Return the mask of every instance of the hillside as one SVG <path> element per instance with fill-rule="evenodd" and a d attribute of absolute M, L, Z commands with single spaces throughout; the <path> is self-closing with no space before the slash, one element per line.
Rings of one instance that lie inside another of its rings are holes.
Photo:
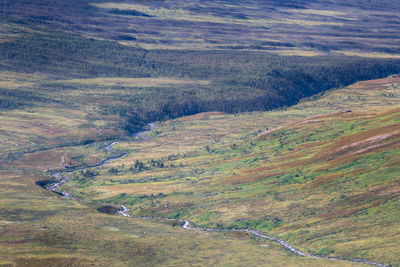
<path fill-rule="evenodd" d="M 246 9 L 243 4 L 231 5 L 218 1 L 210 1 L 206 7 L 194 0 L 186 4 L 173 1 L 153 1 L 107 3 L 102 1 L 30 1 L 4 1 L 0 23 L 0 110 L 30 109 L 34 112 L 50 104 L 52 108 L 78 110 L 106 128 L 131 133 L 143 129 L 146 123 L 211 111 L 234 113 L 248 111 L 263 111 L 295 104 L 301 99 L 334 88 L 344 87 L 360 80 L 381 78 L 400 72 L 400 62 L 397 49 L 397 18 L 383 3 L 365 10 L 361 3 L 350 5 L 337 2 L 335 9 L 343 11 L 330 12 L 320 3 L 302 4 L 297 1 L 278 4 L 274 1 L 250 1 Z M 188 29 L 199 36 L 209 36 L 224 43 L 207 40 L 199 46 L 174 41 L 182 39 L 186 42 L 192 43 Z M 131 27 L 137 27 L 137 35 L 122 43 L 120 39 Z M 372 28 L 387 28 L 392 30 L 386 35 L 371 33 Z M 335 47 L 319 49 L 333 44 L 321 44 L 322 40 L 336 43 Z M 148 45 L 148 39 L 165 44 L 161 46 Z M 259 31 L 264 28 L 273 29 L 267 36 Z M 236 16 L 240 8 L 245 14 L 246 19 Z M 210 31 L 219 32 L 225 32 L 213 37 Z M 156 33 L 154 28 L 168 32 Z M 245 46 L 257 47 L 261 49 L 249 49 Z M 176 32 L 186 37 L 175 37 Z M 343 55 L 361 55 L 366 57 L 347 56 Z M 229 14 L 238 17 L 232 20 Z M 288 39 L 300 42 L 293 44 Z M 392 18 L 389 22 L 384 16 Z M 254 40 L 247 36 L 256 36 Z"/>
<path fill-rule="evenodd" d="M 360 83 L 341 90 L 331 92 L 317 100 L 304 102 L 285 111 L 254 115 L 241 115 L 227 119 L 225 115 L 211 115 L 161 124 L 152 139 L 141 144 L 118 143 L 119 148 L 135 151 L 127 157 L 113 163 L 110 167 L 98 169 L 99 175 L 87 183 L 72 183 L 71 190 L 86 194 L 101 202 L 127 205 L 135 215 L 172 217 L 189 219 L 202 227 L 254 228 L 273 233 L 313 252 L 329 251 L 329 254 L 349 258 L 356 255 L 385 258 L 384 254 L 398 255 L 392 248 L 397 236 L 399 192 L 398 169 L 400 127 L 399 122 L 398 95 L 399 77 Z M 232 143 L 219 141 L 220 136 L 229 136 L 235 134 L 229 131 L 245 121 L 253 127 L 268 127 L 268 130 Z M 194 144 L 200 145 L 205 139 L 214 140 L 214 144 L 193 151 Z M 145 170 L 137 170 L 134 165 L 135 159 L 144 162 Z M 108 171 L 113 167 L 119 170 L 116 176 Z M 392 264 L 400 259 L 386 257 Z M 257 117 L 257 122 L 248 121 L 247 117 Z M 282 127 L 282 117 L 289 122 Z M 163 162 L 164 168 L 157 167 L 158 162 Z M 322 114 L 308 117 L 313 112 Z M 356 242 L 362 249 L 353 246 Z M 188 146 L 193 149 L 187 152 Z"/>
<path fill-rule="evenodd" d="M 400 151 L 400 19 L 397 1 L 291 0 L 209 1 L 155 0 L 0 0 L 0 266 L 308 266 L 400 266 Z"/>
<path fill-rule="evenodd" d="M 65 175 L 71 178 L 62 190 L 67 191 L 83 205 L 93 209 L 103 204 L 127 205 L 132 215 L 182 219 L 188 219 L 199 227 L 210 227 L 219 229 L 248 228 L 256 229 L 282 239 L 310 254 L 348 259 L 364 259 L 395 266 L 398 262 L 399 186 L 399 93 L 400 78 L 393 78 L 361 82 L 339 90 L 335 90 L 287 109 L 279 111 L 231 115 L 216 113 L 207 113 L 156 124 L 156 130 L 143 134 L 150 137 L 134 141 L 120 142 L 112 148 L 129 155 L 100 167 L 89 169 L 92 175 L 79 171 Z M 33 159 L 45 155 L 54 155 L 52 166 L 56 166 L 63 153 L 57 149 L 40 154 L 35 153 L 15 162 L 16 166 L 22 166 Z M 249 235 L 232 236 L 234 242 L 253 244 L 266 244 L 263 240 L 252 241 Z M 108 220 L 128 223 L 135 219 L 109 215 Z M 195 235 L 217 239 L 232 235 L 213 233 L 213 237 L 201 232 Z M 63 149 L 66 162 L 73 159 L 74 151 Z M 289 266 L 304 263 L 289 263 L 293 255 L 286 251 L 288 258 L 283 257 Z M 313 265 L 313 260 L 297 256 L 299 260 L 306 260 L 305 266 Z M 152 222 L 167 226 L 169 221 Z M 254 256 L 254 260 L 271 256 Z M 197 248 L 204 249 L 204 244 L 198 243 Z M 77 202 L 64 200 L 70 205 Z M 187 258 L 184 252 L 180 260 Z M 336 262 L 326 262 L 331 266 Z"/>

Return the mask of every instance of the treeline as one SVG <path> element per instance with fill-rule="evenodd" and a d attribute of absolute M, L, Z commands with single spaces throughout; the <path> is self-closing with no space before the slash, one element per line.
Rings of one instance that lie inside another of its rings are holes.
<path fill-rule="evenodd" d="M 147 50 L 140 48 L 123 46 L 116 43 L 83 38 L 64 33 L 46 32 L 48 33 L 25 33 L 13 41 L 0 43 L 0 70 L 30 73 L 45 73 L 56 79 L 100 77 L 169 77 L 208 80 L 210 84 L 176 85 L 162 88 L 152 87 L 134 88 L 121 86 L 112 88 L 119 92 L 110 97 L 125 103 L 120 105 L 101 104 L 101 114 L 118 115 L 122 118 L 120 126 L 131 132 L 139 130 L 148 122 L 167 119 L 209 111 L 235 112 L 268 110 L 297 103 L 300 99 L 332 88 L 342 87 L 360 80 L 379 78 L 395 73 L 400 73 L 400 60 L 390 59 L 368 59 L 342 56 L 298 57 L 284 57 L 261 52 L 239 51 L 197 51 Z M 12 90 L 1 90 L 0 108 L 18 108 L 29 103 L 31 105 L 42 101 L 40 89 L 28 91 Z M 46 97 L 54 96 L 52 100 L 68 101 L 59 98 L 58 91 L 79 90 L 85 95 L 85 87 L 57 85 L 50 83 L 42 86 L 46 89 Z M 76 98 L 77 105 L 87 105 L 88 103 Z M 100 87 L 95 90 L 106 90 L 111 88 Z"/>
<path fill-rule="evenodd" d="M 113 109 L 119 114 L 126 119 L 125 126 L 128 131 L 136 131 L 147 122 L 174 118 L 185 115 L 190 115 L 202 112 L 213 111 L 220 111 L 230 113 L 249 111 L 262 111 L 295 104 L 301 99 L 329 89 L 343 87 L 358 81 L 377 78 L 400 72 L 400 64 L 396 61 L 379 62 L 378 61 L 348 58 L 345 62 L 330 62 L 333 64 L 307 66 L 306 62 L 302 65 L 288 69 L 275 70 L 264 73 L 241 73 L 232 78 L 227 75 L 223 78 L 212 80 L 211 84 L 206 87 L 194 86 L 190 88 L 171 88 L 167 90 L 163 88 L 147 88 L 148 98 L 142 99 L 136 95 L 131 98 L 125 98 L 127 105 L 122 107 L 103 107 L 106 109 Z M 326 57 L 324 63 L 329 61 Z"/>
<path fill-rule="evenodd" d="M 51 102 L 55 101 L 40 96 L 39 92 L 34 92 L 17 89 L 0 88 L 0 110 L 8 110 L 22 108 L 28 106 L 32 106 L 36 103 L 41 103 L 51 101 Z"/>

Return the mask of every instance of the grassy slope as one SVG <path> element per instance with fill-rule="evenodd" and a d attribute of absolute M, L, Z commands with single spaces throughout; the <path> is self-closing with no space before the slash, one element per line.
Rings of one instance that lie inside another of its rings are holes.
<path fill-rule="evenodd" d="M 69 201 L 37 186 L 33 182 L 49 178 L 41 173 L 43 168 L 50 169 L 58 168 L 62 152 L 73 153 L 77 148 L 65 148 L 65 151 L 52 150 L 27 155 L 23 159 L 14 161 L 0 171 L 0 242 L 0 266 L 20 266 L 24 265 L 35 266 L 105 266 L 141 266 L 158 265 L 171 266 L 208 265 L 212 264 L 233 266 L 270 264 L 274 265 L 319 266 L 328 262 L 321 260 L 298 258 L 276 244 L 263 241 L 255 241 L 246 235 L 207 233 L 200 233 L 189 231 L 164 223 L 130 219 L 120 216 L 105 215 L 96 211 L 96 205 L 86 202 Z M 332 262 L 332 266 L 344 266 Z M 92 153 L 83 147 L 86 153 Z"/>
<path fill-rule="evenodd" d="M 319 58 L 279 57 L 263 51 L 305 55 L 324 54 L 331 49 L 346 53 L 388 53 L 396 58 L 397 29 L 395 25 L 398 19 L 384 3 L 375 3 L 374 10 L 362 9 L 354 3 L 345 14 L 321 12 L 321 5 L 305 10 L 283 7 L 274 13 L 277 17 L 267 23 L 257 13 L 268 7 L 246 11 L 252 20 L 221 18 L 221 7 L 234 13 L 244 7 L 215 2 L 212 7 L 216 14 L 200 8 L 200 17 L 185 13 L 191 6 L 184 6 L 184 20 L 209 39 L 180 38 L 182 21 L 175 21 L 177 7 L 170 7 L 172 14 L 161 14 L 162 9 L 155 9 L 157 17 L 131 17 L 102 8 L 87 8 L 88 1 L 31 1 L 19 0 L 0 2 L 0 105 L 0 264 L 16 265 L 144 265 L 153 264 L 176 265 L 202 264 L 312 266 L 345 264 L 296 257 L 277 245 L 240 235 L 187 232 L 163 223 L 135 220 L 99 214 L 93 201 L 124 203 L 133 208 L 135 213 L 189 218 L 199 225 L 254 227 L 289 240 L 297 246 L 316 253 L 368 258 L 389 263 L 398 261 L 396 246 L 397 199 L 396 164 L 397 150 L 381 147 L 387 154 L 378 151 L 364 152 L 357 163 L 367 168 L 358 173 L 354 165 L 345 166 L 345 170 L 332 168 L 330 174 L 322 168 L 323 162 L 309 163 L 304 152 L 314 154 L 325 150 L 323 144 L 310 144 L 312 140 L 326 134 L 314 132 L 308 141 L 301 135 L 309 135 L 312 128 L 329 130 L 332 134 L 324 137 L 334 146 L 336 138 L 361 132 L 361 123 L 370 120 L 375 131 L 386 132 L 385 124 L 398 123 L 396 117 L 385 122 L 378 122 L 393 105 L 398 105 L 398 89 L 386 87 L 354 92 L 350 89 L 333 93 L 315 102 L 306 102 L 287 110 L 269 113 L 246 113 L 235 115 L 208 113 L 163 123 L 152 133 L 153 139 L 137 143 L 120 143 L 118 149 L 134 152 L 128 157 L 113 164 L 120 171 L 118 175 L 108 173 L 109 167 L 100 170 L 94 180 L 81 184 L 75 180 L 69 186 L 84 201 L 80 203 L 65 200 L 36 186 L 33 182 L 49 178 L 43 171 L 68 165 L 77 166 L 93 164 L 107 157 L 102 144 L 90 142 L 127 136 L 121 130 L 132 110 L 157 115 L 133 122 L 133 128 L 142 126 L 143 121 L 168 118 L 159 111 L 165 109 L 171 117 L 218 108 L 225 111 L 257 110 L 288 104 L 286 97 L 293 103 L 305 95 L 370 77 L 381 77 L 398 70 L 398 62 L 327 56 Z M 162 161 L 168 168 L 154 168 L 133 174 L 128 169 L 137 159 L 146 162 L 151 159 Z M 298 125 L 298 121 L 310 116 L 346 109 L 350 106 L 354 112 L 334 117 Z M 353 180 L 342 182 L 350 191 L 342 195 L 329 187 L 342 172 Z M 290 122 L 294 129 L 282 128 L 279 136 L 259 138 L 267 128 L 275 128 Z M 389 161 L 384 169 L 368 170 L 381 158 Z M 151 51 L 131 46 L 133 42 L 142 46 L 172 49 Z M 180 92 L 179 100 L 186 111 L 174 105 L 176 92 Z M 358 212 L 352 201 L 363 201 L 364 210 Z M 376 27 L 392 29 L 378 34 L 373 32 L 373 22 Z M 331 218 L 332 214 L 346 217 L 341 224 Z M 371 234 L 374 228 L 385 233 L 381 238 Z M 346 18 L 354 14 L 361 16 L 351 24 Z M 204 24 L 204 19 L 223 20 L 216 24 Z M 295 140 L 301 141 L 308 150 L 301 152 Z M 303 163 L 288 157 L 293 154 L 305 158 Z M 254 105 L 253 101 L 267 95 L 267 101 Z M 376 105 L 366 115 L 355 112 Z M 383 177 L 381 185 L 371 182 L 375 176 Z M 338 117 L 341 131 L 330 125 Z M 85 38 L 89 37 L 120 42 L 118 44 Z M 303 43 L 303 36 L 313 36 L 311 43 Z M 125 26 L 138 22 L 140 31 Z M 352 236 L 348 226 L 358 220 Z M 371 226 L 376 217 L 382 218 L 378 226 Z M 282 168 L 279 174 L 269 170 L 277 166 Z M 335 226 L 340 230 L 324 238 Z M 299 83 L 307 85 L 305 92 L 298 88 Z M 338 27 L 342 20 L 352 27 Z M 200 107 L 190 107 L 193 98 Z M 391 137 L 378 144 L 398 140 Z M 290 166 L 280 166 L 278 162 L 290 162 Z M 180 50 L 189 48 L 199 48 L 204 51 Z M 319 76 L 321 61 L 326 67 Z M 284 18 L 284 25 L 272 21 Z M 210 102 L 217 97 L 210 92 L 217 92 L 219 101 Z M 301 231 L 305 225 L 310 225 L 308 232 Z M 303 206 L 295 204 L 300 196 Z M 139 77 L 157 77 L 150 81 Z M 299 70 L 304 80 L 297 80 Z M 378 243 L 392 241 L 388 246 Z M 287 16 L 300 20 L 288 21 Z M 303 214 L 305 207 L 312 212 Z M 157 98 L 169 101 L 154 102 Z M 250 31 L 255 38 L 247 38 Z"/>
<path fill-rule="evenodd" d="M 252 227 L 280 237 L 312 253 L 350 258 L 363 258 L 391 264 L 398 262 L 399 212 L 399 115 L 399 77 L 359 83 L 340 90 L 330 92 L 316 100 L 310 100 L 283 111 L 234 115 L 205 114 L 163 123 L 153 132 L 151 140 L 134 143 L 121 143 L 116 147 L 133 152 L 129 156 L 97 170 L 100 174 L 90 181 L 80 185 L 75 178 L 68 188 L 84 199 L 94 199 L 100 202 L 124 204 L 133 209 L 132 214 L 187 218 L 201 226 L 224 227 Z M 133 170 L 135 160 L 141 160 L 148 169 L 143 171 Z M 151 162 L 164 162 L 165 168 L 153 167 Z M 108 172 L 112 166 L 120 171 L 117 175 Z M 353 112 L 344 112 L 350 108 Z"/>
<path fill-rule="evenodd" d="M 371 90 L 360 90 L 355 86 L 331 92 L 317 101 L 307 101 L 289 109 L 275 112 L 232 114 L 206 113 L 162 123 L 151 133 L 152 139 L 133 143 L 119 143 L 118 149 L 135 151 L 128 158 L 115 162 L 113 166 L 122 171 L 116 177 L 108 172 L 110 167 L 99 169 L 100 175 L 85 184 L 71 183 L 72 189 L 83 202 L 67 201 L 34 185 L 34 181 L 48 179 L 43 170 L 59 168 L 63 157 L 73 165 L 92 164 L 104 158 L 105 153 L 100 144 L 58 148 L 25 155 L 20 159 L 10 159 L 2 164 L 1 177 L 1 264 L 21 264 L 132 265 L 160 264 L 169 265 L 205 264 L 258 265 L 267 262 L 274 265 L 313 266 L 344 264 L 296 257 L 275 244 L 260 240 L 256 242 L 247 236 L 230 234 L 189 232 L 160 222 L 150 222 L 100 214 L 94 210 L 98 206 L 91 201 L 125 203 L 139 214 L 160 214 L 164 216 L 189 218 L 199 225 L 214 225 L 243 227 L 248 225 L 289 240 L 295 245 L 314 252 L 329 253 L 333 247 L 335 256 L 343 252 L 344 257 L 369 258 L 387 263 L 396 261 L 396 226 L 389 223 L 396 220 L 396 212 L 387 212 L 391 207 L 376 211 L 384 214 L 381 229 L 388 231 L 384 238 L 371 235 L 371 224 L 367 221 L 375 218 L 372 212 L 366 217 L 360 219 L 360 227 L 352 229 L 355 235 L 367 231 L 370 240 L 348 235 L 349 229 L 343 223 L 341 233 L 347 236 L 337 243 L 338 236 L 325 236 L 333 227 L 340 227 L 335 221 L 320 219 L 321 229 L 312 224 L 307 232 L 301 230 L 304 225 L 314 221 L 315 214 L 299 215 L 303 210 L 293 205 L 301 195 L 309 208 L 320 208 L 316 214 L 327 212 L 323 204 L 329 200 L 326 196 L 327 190 L 315 187 L 309 196 L 299 193 L 299 188 L 305 188 L 303 184 L 282 183 L 271 187 L 266 191 L 266 184 L 272 181 L 281 182 L 286 176 L 263 179 L 269 175 L 267 160 L 283 162 L 288 146 L 279 146 L 279 135 L 270 139 L 260 138 L 267 127 L 275 128 L 286 122 L 296 126 L 290 128 L 310 134 L 309 124 L 296 124 L 310 116 L 351 107 L 354 111 L 337 117 L 353 122 L 355 115 L 361 124 L 365 118 L 356 114 L 368 107 L 365 115 L 374 127 L 384 116 L 379 115 L 391 106 L 398 105 L 397 85 L 387 86 L 397 81 L 384 80 L 360 85 Z M 31 129 L 20 133 L 13 142 L 4 143 L 6 149 L 13 150 L 16 144 L 30 136 L 44 136 L 43 142 L 52 139 L 66 119 L 46 120 L 51 131 L 37 133 L 31 130 L 33 120 L 26 115 L 38 114 L 49 116 L 54 113 L 43 113 L 38 109 L 33 113 L 15 110 L 4 114 L 20 114 L 24 120 L 20 121 L 3 116 L 11 122 L 3 124 L 9 133 L 16 129 Z M 128 169 L 138 159 L 145 162 L 152 158 L 156 160 L 162 158 L 168 168 L 148 170 L 133 175 Z M 67 127 L 71 139 L 91 135 L 91 128 L 83 128 L 77 132 L 75 127 Z M 268 169 L 251 183 L 247 179 L 253 179 L 247 172 L 260 166 Z M 392 241 L 395 246 L 377 248 L 374 244 L 385 240 Z M 321 195 L 321 206 L 305 201 L 315 197 L 316 191 Z M 350 240 L 363 240 L 360 251 L 356 251 Z M 393 181 L 392 177 L 399 172 L 392 168 L 392 174 L 387 174 L 387 186 Z M 295 166 L 282 167 L 284 172 L 291 173 L 300 168 Z M 361 187 L 353 185 L 354 194 L 362 193 Z M 375 188 L 384 195 L 387 189 Z M 58 115 L 75 114 L 80 114 L 69 111 Z M 332 211 L 339 208 L 330 202 Z M 274 225 L 275 216 L 282 221 Z M 319 163 L 308 167 L 313 171 Z M 328 126 L 332 118 L 327 116 L 326 121 Z M 381 125 L 390 124 L 390 118 Z M 309 172 L 306 168 L 301 178 Z M 298 211 L 289 214 L 288 209 Z M 346 129 L 345 122 L 339 124 Z M 353 215 L 349 219 L 359 218 Z M 296 138 L 291 134 L 287 137 Z"/>
<path fill-rule="evenodd" d="M 144 266 L 160 264 L 167 266 L 178 266 L 214 264 L 241 265 L 245 264 L 258 265 L 267 262 L 278 265 L 284 262 L 293 265 L 300 264 L 304 266 L 320 266 L 321 261 L 306 259 L 299 259 L 277 245 L 262 241 L 255 242 L 246 236 L 195 233 L 163 223 L 144 221 L 102 214 L 96 211 L 96 205 L 67 200 L 37 186 L 34 182 L 50 178 L 43 174 L 43 170 L 60 168 L 63 156 L 65 162 L 77 166 L 84 164 L 92 164 L 100 161 L 105 157 L 105 153 L 99 143 L 90 145 L 56 148 L 28 154 L 2 162 L 0 173 L 0 265 L 9 266 L 27 265 L 32 266 L 94 266 Z M 49 131 L 37 133 L 31 129 L 36 122 L 21 112 L 12 112 L 23 115 L 24 120 L 18 120 L 10 115 L 2 117 L 12 122 L 2 124 L 10 132 L 15 131 L 14 140 L 3 144 L 6 149 L 13 150 L 16 143 L 20 145 L 22 140 L 32 138 L 34 143 L 36 136 L 42 136 L 41 142 L 54 139 L 54 131 L 60 128 L 67 120 L 69 113 L 65 112 L 62 117 L 44 120 L 49 126 Z M 83 134 L 89 136 L 91 131 L 74 132 L 76 128 L 69 125 L 67 137 L 73 140 Z M 37 114 L 51 116 L 53 113 L 44 113 L 38 110 Z M 37 113 L 27 113 L 31 116 Z M 43 130 L 43 124 L 39 129 Z"/>
<path fill-rule="evenodd" d="M 375 218 L 373 214 L 359 220 L 362 227 L 351 228 L 355 235 L 349 237 L 347 224 L 339 225 L 331 220 L 320 219 L 320 228 L 315 225 L 302 232 L 302 224 L 313 220 L 313 214 L 299 215 L 302 210 L 293 206 L 300 194 L 307 203 L 307 197 L 314 197 L 320 188 L 315 187 L 309 196 L 300 193 L 296 186 L 304 188 L 302 184 L 285 184 L 273 186 L 266 191 L 266 186 L 272 178 L 252 182 L 239 180 L 251 178 L 246 172 L 253 168 L 270 166 L 263 163 L 265 154 L 272 161 L 276 161 L 265 148 L 279 144 L 279 136 L 269 139 L 259 139 L 266 127 L 275 128 L 286 122 L 298 126 L 292 128 L 310 134 L 310 127 L 302 128 L 297 122 L 320 113 L 331 113 L 350 105 L 354 112 L 342 114 L 339 118 L 356 114 L 361 124 L 364 119 L 358 113 L 368 107 L 365 116 L 379 110 L 373 117 L 389 108 L 385 105 L 398 105 L 398 94 L 396 85 L 386 86 L 393 81 L 384 80 L 360 85 L 371 90 L 360 90 L 355 86 L 330 93 L 316 101 L 308 101 L 286 110 L 262 113 L 247 113 L 232 115 L 217 113 L 206 113 L 162 123 L 151 133 L 152 139 L 133 143 L 120 143 L 117 148 L 135 151 L 130 157 L 113 163 L 122 172 L 116 177 L 107 172 L 109 167 L 97 170 L 102 174 L 87 184 L 72 183 L 74 193 L 84 200 L 80 203 L 66 200 L 36 186 L 33 182 L 49 178 L 42 170 L 59 168 L 63 155 L 72 165 L 90 164 L 100 161 L 106 154 L 99 144 L 51 149 L 46 151 L 29 154 L 1 166 L 1 200 L 0 206 L 1 226 L 0 258 L 2 264 L 57 265 L 145 265 L 152 264 L 175 265 L 201 264 L 236 265 L 258 265 L 267 263 L 277 266 L 343 266 L 347 264 L 299 257 L 291 254 L 276 244 L 260 240 L 256 241 L 245 235 L 194 232 L 188 231 L 160 222 L 151 222 L 101 214 L 96 211 L 97 206 L 92 200 L 123 203 L 133 208 L 142 207 L 136 213 L 190 218 L 199 225 L 215 225 L 244 227 L 248 225 L 271 233 L 291 241 L 295 245 L 314 252 L 329 253 L 332 247 L 337 255 L 343 251 L 343 257 L 369 258 L 387 263 L 396 262 L 396 226 L 388 224 L 396 219 L 396 212 L 388 212 L 391 207 L 379 210 L 384 223 L 380 226 L 389 236 L 377 237 L 371 241 L 353 236 L 367 231 L 366 237 L 371 238 L 371 224 L 368 219 Z M 145 161 L 151 158 L 155 159 L 164 158 L 165 165 L 183 166 L 151 170 L 133 175 L 127 171 L 136 158 Z M 332 224 L 343 227 L 341 233 L 346 235 L 339 243 L 337 235 L 325 236 L 326 232 L 332 230 Z M 320 192 L 321 199 L 320 212 L 325 212 L 326 190 Z M 392 241 L 393 246 L 378 249 L 375 242 Z M 350 240 L 362 240 L 361 250 L 357 252 Z M 141 179 L 141 183 L 123 184 L 124 179 Z M 282 154 L 283 149 L 278 146 L 272 154 Z M 354 185 L 354 194 L 361 193 L 361 187 Z M 271 224 L 276 216 L 283 221 L 275 225 Z M 26 119 L 23 126 L 29 128 L 31 121 Z M 296 167 L 290 166 L 282 170 L 290 172 Z M 241 162 L 248 156 L 253 162 Z M 288 207 L 297 212 L 288 214 Z M 338 99 L 349 101 L 340 105 Z M 52 129 L 57 129 L 57 124 L 50 124 Z M 232 143 L 236 143 L 239 148 L 233 149 Z M 332 118 L 326 116 L 327 125 Z M 337 206 L 331 204 L 330 209 L 334 210 Z M 352 215 L 348 221 L 359 217 Z M 378 123 L 372 120 L 371 127 Z M 381 124 L 391 124 L 389 120 Z M 275 182 L 283 181 L 275 177 Z M 8 124 L 10 130 L 14 124 Z"/>

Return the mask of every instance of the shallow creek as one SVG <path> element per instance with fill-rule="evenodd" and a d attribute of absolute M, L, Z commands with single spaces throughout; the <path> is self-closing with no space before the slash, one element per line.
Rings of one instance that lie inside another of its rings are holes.
<path fill-rule="evenodd" d="M 221 232 L 243 232 L 248 233 L 256 237 L 276 242 L 296 255 L 318 259 L 351 262 L 367 264 L 375 266 L 388 267 L 388 265 L 366 260 L 356 259 L 342 259 L 331 257 L 322 257 L 306 253 L 290 245 L 290 244 L 283 240 L 260 233 L 256 230 L 250 229 L 224 229 L 204 228 L 194 227 L 190 221 L 182 219 L 171 219 L 159 217 L 133 216 L 128 213 L 129 209 L 125 206 L 121 205 L 119 210 L 116 213 L 123 216 L 131 218 L 136 218 L 146 220 L 153 220 L 172 221 L 179 222 L 182 228 L 187 230 L 196 231 Z M 122 155 L 111 157 L 98 164 L 62 172 L 56 172 L 52 174 L 52 177 L 58 180 L 58 181 L 52 183 L 44 181 L 37 182 L 38 185 L 59 195 L 72 200 L 73 198 L 68 192 L 60 191 L 60 187 L 64 185 L 69 179 L 68 174 L 78 171 L 104 166 L 117 159 L 127 156 L 127 154 L 122 154 Z M 144 131 L 134 134 L 134 136 L 143 140 L 149 139 L 144 135 L 150 131 Z M 114 145 L 118 144 L 118 141 L 113 141 L 105 146 L 104 150 L 111 151 Z M 153 123 L 148 124 L 151 132 L 155 128 L 155 124 Z"/>

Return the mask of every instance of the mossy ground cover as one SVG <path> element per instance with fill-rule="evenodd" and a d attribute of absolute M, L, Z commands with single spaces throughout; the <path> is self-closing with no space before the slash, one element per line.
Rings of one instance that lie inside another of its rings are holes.
<path fill-rule="evenodd" d="M 221 228 L 253 228 L 280 237 L 313 254 L 336 256 L 344 258 L 362 258 L 395 265 L 399 261 L 395 247 L 398 239 L 399 167 L 399 116 L 398 77 L 359 83 L 339 90 L 329 92 L 316 99 L 310 99 L 286 110 L 272 112 L 231 115 L 210 113 L 159 123 L 154 131 L 147 133 L 152 139 L 118 143 L 114 148 L 132 152 L 128 156 L 97 169 L 98 174 L 89 186 L 82 186 L 74 179 L 65 188 L 85 200 L 93 199 L 97 203 L 123 204 L 129 207 L 133 215 L 154 216 L 189 219 L 198 226 Z M 135 162 L 142 162 L 142 168 L 135 167 Z M 338 100 L 352 99 L 344 103 Z"/>
<path fill-rule="evenodd" d="M 332 99 L 346 95 L 348 89 L 330 92 L 318 100 L 304 102 L 292 108 L 278 111 L 235 114 L 226 114 L 218 112 L 205 113 L 156 124 L 156 129 L 138 138 L 116 144 L 112 153 L 103 148 L 109 141 L 103 141 L 102 130 L 111 137 L 127 136 L 106 125 L 114 122 L 105 115 L 94 123 L 88 120 L 86 109 L 79 111 L 62 107 L 54 110 L 46 107 L 35 107 L 24 110 L 2 111 L 3 116 L 4 148 L 12 157 L 3 159 L 1 167 L 1 201 L 0 205 L 1 225 L 1 264 L 16 265 L 114 266 L 149 265 L 258 265 L 262 264 L 298 266 L 342 266 L 354 264 L 305 258 L 294 255 L 276 244 L 244 234 L 191 232 L 162 221 L 147 221 L 100 213 L 96 209 L 102 204 L 126 204 L 136 215 L 157 215 L 167 218 L 188 218 L 198 225 L 220 228 L 254 228 L 281 237 L 308 251 L 322 255 L 341 255 L 345 258 L 356 257 L 393 262 L 396 246 L 384 247 L 386 239 L 395 244 L 396 203 L 387 198 L 387 192 L 396 192 L 396 186 L 389 186 L 397 172 L 396 154 L 386 149 L 382 153 L 360 158 L 359 166 L 345 165 L 346 173 L 365 168 L 384 157 L 385 187 L 373 180 L 374 172 L 360 171 L 359 177 L 350 184 L 347 193 L 343 197 L 326 184 L 318 186 L 318 175 L 343 173 L 340 162 L 328 170 L 313 171 L 321 167 L 319 162 L 299 168 L 297 160 L 309 162 L 312 156 L 322 148 L 335 144 L 334 140 L 345 135 L 355 135 L 363 129 L 370 131 L 378 127 L 384 128 L 398 122 L 397 114 L 378 100 L 387 93 L 396 94 L 394 87 L 383 86 L 359 93 L 370 95 L 366 100 L 353 101 L 352 112 L 338 114 Z M 35 182 L 50 179 L 50 172 L 57 170 L 63 171 L 100 162 L 107 157 L 126 152 L 130 154 L 103 167 L 91 169 L 92 175 L 80 171 L 71 174 L 71 179 L 64 189 L 73 193 L 77 200 L 68 200 L 38 186 Z M 383 197 L 360 196 L 369 212 L 359 219 L 349 214 L 355 233 L 349 237 L 347 224 L 325 219 L 332 212 L 355 209 L 348 201 L 360 187 L 360 183 L 370 186 Z M 384 237 L 370 236 L 371 223 L 378 213 L 387 232 Z M 379 103 L 378 111 L 362 112 L 364 106 L 373 107 L 372 103 Z M 326 201 L 326 192 L 336 197 L 338 201 Z M 354 250 L 352 243 L 363 241 L 360 250 Z M 332 225 L 343 228 L 333 231 Z M 13 133 L 15 139 L 5 139 Z M 317 229 L 306 225 L 320 225 Z M 296 204 L 300 195 L 303 202 Z M 378 241 L 382 249 L 375 248 Z M 398 101 L 392 95 L 390 101 Z M 323 129 L 330 134 L 324 136 Z M 285 123 L 290 124 L 279 129 Z"/>
<path fill-rule="evenodd" d="M 105 166 L 92 169 L 94 176 L 79 171 L 70 175 L 72 180 L 63 188 L 73 193 L 77 200 L 68 200 L 38 186 L 34 182 L 49 179 L 49 170 L 65 170 L 62 160 L 71 164 L 70 168 L 91 165 L 104 159 L 110 152 L 103 149 L 107 142 L 93 143 L 62 147 L 48 147 L 43 151 L 29 153 L 24 149 L 19 150 L 20 156 L 1 164 L 1 264 L 12 265 L 68 265 L 72 266 L 99 265 L 125 266 L 138 265 L 253 265 L 268 264 L 282 266 L 343 266 L 356 264 L 305 258 L 293 255 L 277 244 L 240 233 L 212 233 L 187 231 L 164 221 L 149 221 L 99 213 L 96 208 L 104 204 L 123 204 L 131 208 L 134 215 L 156 215 L 168 218 L 186 218 L 198 225 L 220 228 L 254 228 L 282 238 L 307 251 L 322 255 L 333 255 L 345 258 L 363 258 L 394 264 L 397 260 L 397 196 L 398 152 L 391 148 L 397 137 L 389 137 L 374 145 L 384 145 L 377 150 L 363 152 L 355 161 L 340 161 L 350 153 L 340 154 L 330 161 L 313 160 L 313 156 L 339 143 L 341 148 L 348 138 L 379 129 L 397 129 L 388 127 L 398 123 L 398 110 L 378 100 L 389 90 L 393 94 L 396 80 L 384 80 L 365 90 L 372 83 L 362 83 L 354 87 L 330 92 L 316 100 L 304 102 L 292 108 L 278 111 L 236 114 L 206 113 L 156 124 L 156 129 L 130 141 L 116 144 L 113 153 L 129 152 L 129 155 Z M 353 103 L 351 112 L 342 113 L 340 105 L 335 107 L 332 100 L 350 94 L 371 95 Z M 63 124 L 63 119 L 46 120 L 55 128 Z M 16 141 L 24 140 L 26 135 L 36 136 L 27 131 Z M 9 142 L 7 150 L 14 151 L 14 143 Z M 366 148 L 352 147 L 352 153 Z M 29 127 L 29 119 L 24 119 L 25 127 Z M 7 124 L 9 132 L 16 124 Z M 378 161 L 381 168 L 371 168 Z M 327 138 L 323 131 L 331 133 Z M 50 140 L 53 135 L 44 136 Z"/>

